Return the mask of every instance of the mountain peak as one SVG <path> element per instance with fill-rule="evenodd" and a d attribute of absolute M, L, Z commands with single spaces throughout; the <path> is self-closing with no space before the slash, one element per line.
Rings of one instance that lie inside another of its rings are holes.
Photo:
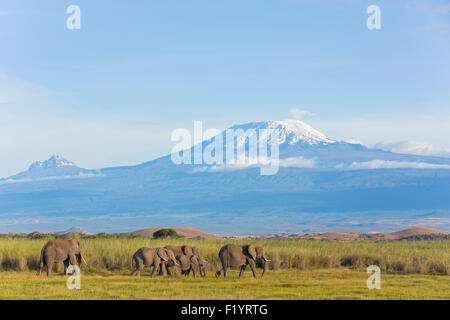
<path fill-rule="evenodd" d="M 230 129 L 241 129 L 245 131 L 249 129 L 253 129 L 257 130 L 262 129 L 271 129 L 279 131 L 279 137 L 278 141 L 280 145 L 286 143 L 292 145 L 301 142 L 312 144 L 324 143 L 325 144 L 334 143 L 337 141 L 327 138 L 324 134 L 302 121 L 298 120 L 294 120 L 273 120 L 257 122 L 252 122 L 244 124 L 232 126 Z"/>
<path fill-rule="evenodd" d="M 32 164 L 29 168 L 30 171 L 36 169 L 48 169 L 66 167 L 76 167 L 74 163 L 71 161 L 64 159 L 62 156 L 58 155 L 52 155 L 48 160 L 44 161 L 37 161 Z"/>
<path fill-rule="evenodd" d="M 30 165 L 27 171 L 22 172 L 8 178 L 6 179 L 13 181 L 20 181 L 43 180 L 57 179 L 79 177 L 88 177 L 93 176 L 97 174 L 94 170 L 89 170 L 77 167 L 73 162 L 66 159 L 59 155 L 52 155 L 48 160 L 42 161 L 37 161 Z"/>

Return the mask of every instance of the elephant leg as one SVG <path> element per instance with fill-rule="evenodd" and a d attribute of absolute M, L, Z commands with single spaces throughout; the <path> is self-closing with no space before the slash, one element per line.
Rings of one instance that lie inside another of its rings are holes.
<path fill-rule="evenodd" d="M 138 262 L 137 264 L 136 262 L 136 270 L 132 272 L 131 276 L 136 276 L 140 277 L 140 273 L 142 269 L 143 271 L 144 266 L 143 264 Z"/>
<path fill-rule="evenodd" d="M 44 265 L 42 261 L 41 260 L 39 267 L 38 265 L 38 269 L 36 275 L 36 276 L 40 276 L 42 271 L 44 267 Z"/>
<path fill-rule="evenodd" d="M 162 276 L 166 276 L 166 272 L 167 270 L 166 266 L 164 262 L 161 262 L 160 266 L 161 270 Z"/>
<path fill-rule="evenodd" d="M 47 260 L 47 276 L 51 276 L 52 270 L 54 263 L 55 262 L 51 260 Z"/>
<path fill-rule="evenodd" d="M 247 265 L 242 265 L 244 266 L 241 266 L 239 277 L 240 278 L 241 278 L 245 270 Z"/>
<path fill-rule="evenodd" d="M 69 259 L 67 259 L 63 262 L 64 266 L 64 274 L 67 275 L 68 275 L 68 269 L 69 263 Z"/>
<path fill-rule="evenodd" d="M 250 265 L 253 275 L 254 278 L 256 278 L 256 265 L 254 261 L 253 260 L 249 260 L 248 264 Z"/>
<path fill-rule="evenodd" d="M 153 277 L 155 272 L 155 269 L 158 267 L 154 265 L 153 264 L 153 269 L 151 273 L 150 277 Z"/>
<path fill-rule="evenodd" d="M 223 266 L 221 270 L 220 268 L 220 270 L 216 272 L 216 277 L 220 277 L 222 270 L 224 274 L 224 278 L 226 277 L 227 273 L 227 267 Z"/>

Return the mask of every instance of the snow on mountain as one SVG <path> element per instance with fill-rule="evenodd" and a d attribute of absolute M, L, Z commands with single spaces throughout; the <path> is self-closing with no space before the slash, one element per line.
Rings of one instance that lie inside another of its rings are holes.
<path fill-rule="evenodd" d="M 335 143 L 336 141 L 328 138 L 323 134 L 306 123 L 299 120 L 286 120 L 282 121 L 276 120 L 271 121 L 253 122 L 230 127 L 230 129 L 235 130 L 241 129 L 245 131 L 252 129 L 256 131 L 261 130 L 275 130 L 279 133 L 278 142 L 280 145 L 285 144 L 293 145 L 299 143 L 306 143 L 311 145 L 318 144 L 326 144 Z M 261 141 L 264 142 L 271 140 Z"/>
<path fill-rule="evenodd" d="M 249 152 L 249 142 L 257 142 L 257 146 L 270 146 L 272 141 L 271 132 L 278 134 L 277 142 L 280 149 L 285 149 L 295 145 L 312 146 L 324 146 L 330 144 L 336 143 L 336 141 L 328 138 L 322 133 L 303 122 L 298 120 L 287 120 L 281 121 L 275 120 L 269 121 L 253 122 L 232 126 L 217 136 L 223 139 L 225 148 L 234 144 L 234 148 L 243 151 L 241 148 L 245 146 L 246 152 Z M 236 142 L 227 137 L 227 131 L 234 132 L 236 138 Z"/>
<path fill-rule="evenodd" d="M 69 178 L 84 178 L 97 176 L 98 172 L 95 170 L 90 170 L 77 167 L 73 162 L 65 159 L 58 155 L 54 155 L 45 161 L 36 161 L 29 166 L 28 170 L 2 180 L 2 183 L 25 182 L 40 180 L 71 179 Z"/>
<path fill-rule="evenodd" d="M 29 171 L 38 169 L 48 169 L 64 167 L 76 167 L 74 163 L 71 161 L 69 161 L 58 155 L 53 155 L 52 157 L 45 161 L 41 162 L 42 161 L 37 161 L 32 164 L 29 168 Z"/>

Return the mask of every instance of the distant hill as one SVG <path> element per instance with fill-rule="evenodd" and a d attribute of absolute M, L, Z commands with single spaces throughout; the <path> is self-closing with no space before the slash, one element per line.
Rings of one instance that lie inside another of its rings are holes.
<path fill-rule="evenodd" d="M 312 234 L 308 234 L 301 236 L 302 239 L 313 240 L 347 241 L 364 240 L 386 241 L 389 240 L 450 240 L 450 233 L 429 228 L 417 227 L 418 228 L 413 228 L 390 233 L 368 233 L 370 234 L 354 232 L 331 232 Z"/>
<path fill-rule="evenodd" d="M 395 232 L 383 234 L 387 241 L 388 240 L 396 240 L 410 238 L 428 236 L 432 235 L 435 236 L 450 235 L 450 233 L 437 230 L 429 228 L 419 227 L 415 228 L 413 228 Z"/>
<path fill-rule="evenodd" d="M 174 229 L 177 233 L 186 237 L 187 238 L 219 238 L 216 235 L 208 233 L 192 227 L 167 227 L 167 228 Z M 153 228 L 148 228 L 139 230 L 132 232 L 138 234 L 151 237 L 153 236 L 153 233 L 161 229 L 165 229 L 166 227 L 155 227 Z"/>

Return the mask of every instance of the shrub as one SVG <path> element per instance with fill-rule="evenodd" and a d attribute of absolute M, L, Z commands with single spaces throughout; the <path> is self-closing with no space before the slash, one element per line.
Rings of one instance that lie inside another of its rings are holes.
<path fill-rule="evenodd" d="M 153 233 L 153 238 L 155 239 L 174 238 L 181 238 L 185 237 L 179 234 L 173 229 L 161 229 Z"/>

